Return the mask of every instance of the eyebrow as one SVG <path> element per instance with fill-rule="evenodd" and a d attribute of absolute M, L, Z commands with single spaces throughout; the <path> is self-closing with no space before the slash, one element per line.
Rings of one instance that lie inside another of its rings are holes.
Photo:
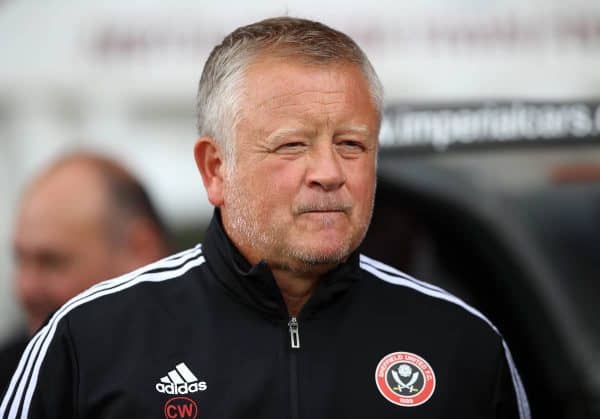
<path fill-rule="evenodd" d="M 275 144 L 288 137 L 297 135 L 311 138 L 317 136 L 317 130 L 304 128 L 280 128 L 267 136 L 266 141 L 270 144 Z M 350 134 L 357 134 L 369 138 L 371 137 L 371 131 L 366 124 L 349 124 L 342 127 L 333 134 L 336 136 Z"/>
<path fill-rule="evenodd" d="M 280 128 L 270 134 L 267 138 L 270 140 L 277 140 L 283 137 L 291 135 L 299 135 L 297 134 L 312 136 L 316 135 L 316 130 L 312 129 L 298 128 Z M 358 125 L 350 125 L 344 126 L 340 129 L 336 131 L 336 134 L 354 133 L 369 136 L 371 132 L 367 125 L 362 124 Z"/>
<path fill-rule="evenodd" d="M 276 142 L 280 140 L 289 136 L 298 135 L 304 135 L 313 136 L 317 133 L 313 129 L 299 128 L 280 128 L 275 131 L 269 135 L 268 134 L 267 140 L 269 143 Z"/>
<path fill-rule="evenodd" d="M 351 133 L 360 134 L 366 136 L 370 136 L 371 132 L 367 125 L 361 124 L 359 125 L 348 125 L 341 128 L 338 132 L 342 134 Z"/>

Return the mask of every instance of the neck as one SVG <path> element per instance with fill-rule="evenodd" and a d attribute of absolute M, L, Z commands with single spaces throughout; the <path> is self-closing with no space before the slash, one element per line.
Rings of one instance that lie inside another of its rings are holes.
<path fill-rule="evenodd" d="M 302 308 L 310 298 L 316 287 L 321 275 L 309 274 L 301 274 L 285 270 L 273 269 L 273 274 L 280 290 L 290 316 L 297 317 Z"/>

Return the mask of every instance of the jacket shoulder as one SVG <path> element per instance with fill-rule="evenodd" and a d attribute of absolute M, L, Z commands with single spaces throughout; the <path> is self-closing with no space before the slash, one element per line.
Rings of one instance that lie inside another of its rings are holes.
<path fill-rule="evenodd" d="M 415 278 L 391 266 L 370 257 L 360 254 L 360 266 L 361 270 L 369 274 L 372 278 L 376 280 L 375 283 L 383 288 L 385 293 L 400 294 L 408 294 L 406 298 L 418 299 L 420 303 L 415 303 L 416 305 L 427 306 L 427 310 L 431 310 L 433 306 L 437 307 L 440 315 L 445 314 L 452 314 L 461 317 L 466 321 L 470 320 L 478 323 L 485 328 L 493 332 L 496 336 L 502 338 L 497 328 L 484 314 L 455 295 L 442 288 L 432 284 Z M 424 300 L 426 304 L 421 304 Z"/>
<path fill-rule="evenodd" d="M 151 290 L 146 285 L 173 283 L 176 279 L 184 277 L 186 273 L 204 263 L 201 245 L 173 255 L 116 278 L 101 282 L 74 297 L 68 301 L 49 318 L 46 323 L 29 342 L 7 390 L 0 406 L 0 418 L 13 417 L 18 413 L 23 417 L 71 417 L 71 413 L 54 411 L 57 403 L 66 406 L 72 406 L 76 404 L 62 399 L 74 397 L 78 371 L 77 335 L 80 341 L 98 335 L 101 331 L 114 329 L 117 321 L 122 321 L 124 313 L 128 315 L 135 311 L 131 307 L 139 308 L 139 304 Z M 62 394 L 50 395 L 47 390 L 48 386 L 62 390 Z M 160 292 L 159 287 L 151 286 L 153 293 Z M 61 377 L 64 381 L 57 385 L 57 377 Z"/>
<path fill-rule="evenodd" d="M 119 306 L 134 303 L 136 307 L 144 303 L 144 295 L 150 292 L 159 293 L 167 287 L 175 283 L 179 279 L 185 278 L 189 271 L 203 264 L 205 261 L 200 244 L 198 246 L 170 256 L 142 267 L 124 275 L 98 283 L 70 300 L 57 311 L 50 321 L 59 320 L 64 316 L 75 317 L 93 315 L 97 310 L 101 310 L 104 317 Z"/>
<path fill-rule="evenodd" d="M 443 289 L 432 284 L 418 280 L 407 274 L 395 268 L 364 255 L 360 255 L 360 269 L 375 281 L 365 281 L 373 288 L 377 290 L 378 304 L 393 304 L 400 302 L 423 318 L 427 320 L 433 329 L 441 324 L 453 328 L 459 327 L 475 338 L 472 342 L 476 341 L 479 347 L 484 342 L 499 349 L 504 359 L 501 364 L 505 365 L 512 383 L 514 400 L 518 408 L 518 417 L 522 419 L 530 419 L 531 415 L 527 396 L 519 374 L 508 346 L 496 326 L 482 313 L 458 297 Z"/>

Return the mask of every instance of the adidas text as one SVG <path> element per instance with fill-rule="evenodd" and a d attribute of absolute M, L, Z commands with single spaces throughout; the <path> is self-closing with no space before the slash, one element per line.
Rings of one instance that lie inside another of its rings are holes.
<path fill-rule="evenodd" d="M 203 381 L 189 384 L 187 383 L 177 384 L 169 383 L 171 384 L 158 383 L 155 387 L 158 392 L 167 394 L 172 395 L 183 395 L 196 392 L 203 391 L 207 390 L 207 383 Z"/>

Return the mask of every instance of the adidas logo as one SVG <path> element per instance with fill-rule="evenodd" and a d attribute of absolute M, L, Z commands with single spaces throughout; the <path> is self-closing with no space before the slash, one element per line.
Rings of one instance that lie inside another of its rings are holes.
<path fill-rule="evenodd" d="M 207 388 L 207 383 L 204 381 L 198 381 L 198 379 L 183 362 L 176 365 L 175 369 L 171 371 L 165 376 L 161 378 L 159 383 L 157 383 L 155 387 L 158 392 L 173 395 L 194 393 L 200 391 L 205 391 Z"/>

